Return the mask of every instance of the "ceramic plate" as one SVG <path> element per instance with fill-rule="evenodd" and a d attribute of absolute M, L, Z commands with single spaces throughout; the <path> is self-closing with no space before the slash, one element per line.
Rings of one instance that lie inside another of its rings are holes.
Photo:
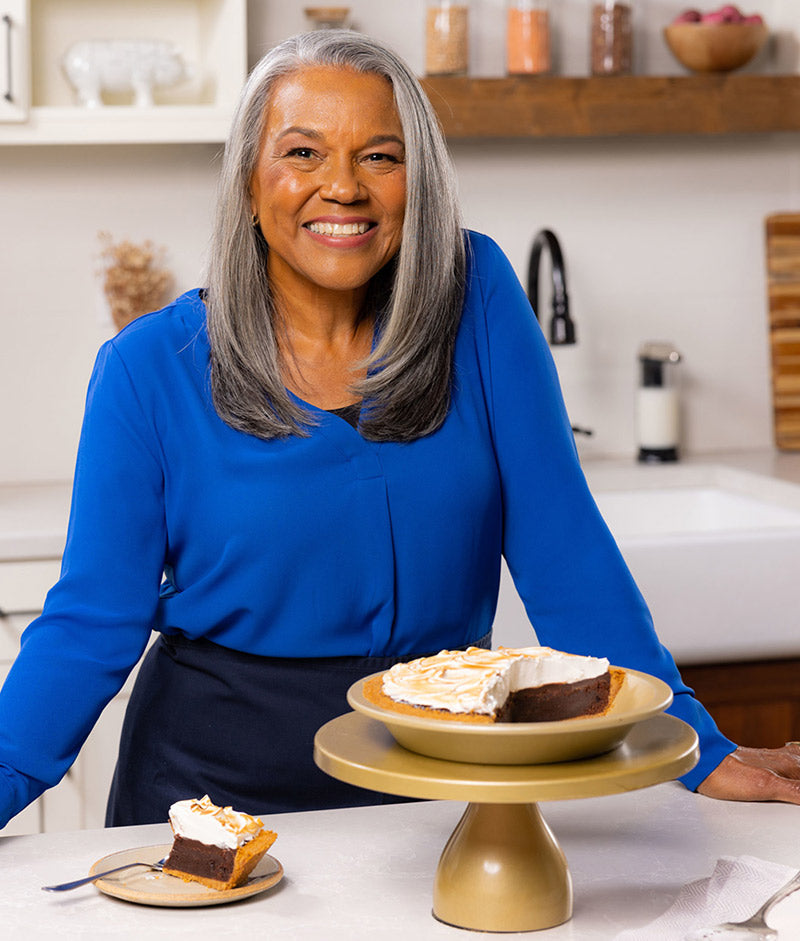
<path fill-rule="evenodd" d="M 348 690 L 348 701 L 353 709 L 383 723 L 398 743 L 409 750 L 434 758 L 478 764 L 543 764 L 586 758 L 609 751 L 621 744 L 633 725 L 664 711 L 672 701 L 672 691 L 664 681 L 638 671 L 625 670 L 625 680 L 608 712 L 601 716 L 536 723 L 503 723 L 482 725 L 404 714 L 377 706 L 363 696 L 363 685 L 373 677 L 365 677 Z"/>
<path fill-rule="evenodd" d="M 229 890 L 215 890 L 194 882 L 187 882 L 167 874 L 145 869 L 132 869 L 98 880 L 94 884 L 102 893 L 124 900 L 144 905 L 168 907 L 189 907 L 222 904 L 237 901 L 267 890 L 280 882 L 283 876 L 283 867 L 277 859 L 267 854 L 260 861 L 245 884 Z M 108 855 L 96 861 L 89 871 L 89 875 L 132 862 L 155 862 L 167 856 L 171 848 L 171 843 L 131 849 Z"/>

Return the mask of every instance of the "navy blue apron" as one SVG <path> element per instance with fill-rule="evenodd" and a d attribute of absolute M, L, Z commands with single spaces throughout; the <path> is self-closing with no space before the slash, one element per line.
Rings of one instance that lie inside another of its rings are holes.
<path fill-rule="evenodd" d="M 370 791 L 338 781 L 318 769 L 313 760 L 313 739 L 318 729 L 329 720 L 348 711 L 345 692 L 358 679 L 418 655 L 388 658 L 350 657 L 300 659 L 263 657 L 228 649 L 203 639 L 195 641 L 162 635 L 150 650 L 142 663 L 125 716 L 118 759 L 107 806 L 106 826 L 124 826 L 166 822 L 170 805 L 175 801 L 207 794 L 214 803 L 259 815 L 397 802 L 403 798 Z M 474 644 L 488 648 L 492 639 L 490 633 Z"/>

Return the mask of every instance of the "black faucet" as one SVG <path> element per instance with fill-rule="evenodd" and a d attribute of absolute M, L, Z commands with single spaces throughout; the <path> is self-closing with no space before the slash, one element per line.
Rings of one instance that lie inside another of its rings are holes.
<path fill-rule="evenodd" d="M 552 318 L 550 323 L 549 340 L 552 345 L 567 345 L 576 343 L 576 333 L 574 323 L 570 317 L 566 281 L 565 267 L 562 252 L 556 235 L 550 229 L 542 229 L 535 236 L 529 257 L 528 280 L 528 298 L 538 319 L 539 318 L 538 289 L 539 261 L 543 247 L 547 245 L 551 258 L 553 290 L 552 297 Z"/>
<path fill-rule="evenodd" d="M 553 315 L 550 324 L 549 339 L 550 345 L 571 345 L 576 343 L 576 334 L 575 325 L 570 316 L 566 282 L 565 266 L 560 245 L 555 234 L 550 229 L 542 229 L 535 235 L 529 259 L 528 280 L 528 298 L 538 320 L 538 280 L 540 256 L 545 243 L 550 253 L 553 285 L 552 304 Z M 593 431 L 588 428 L 572 425 L 573 433 L 592 437 Z"/>

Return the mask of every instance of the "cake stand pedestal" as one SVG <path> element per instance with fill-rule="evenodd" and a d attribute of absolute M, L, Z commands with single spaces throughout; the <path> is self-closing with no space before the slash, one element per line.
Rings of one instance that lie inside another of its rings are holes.
<path fill-rule="evenodd" d="M 537 801 L 594 797 L 634 790 L 670 780 L 692 769 L 698 758 L 697 734 L 681 720 L 662 714 L 638 723 L 615 751 L 589 758 L 553 764 L 525 765 L 488 765 L 441 760 L 420 755 L 398 745 L 382 722 L 354 712 L 336 718 L 321 728 L 315 738 L 314 758 L 319 767 L 333 777 L 361 787 L 407 797 L 468 801 L 468 806 L 442 852 L 434 881 L 433 914 L 437 919 L 457 927 L 496 932 L 515 932 L 545 929 L 566 922 L 572 915 L 572 885 L 566 858 L 538 809 Z"/>

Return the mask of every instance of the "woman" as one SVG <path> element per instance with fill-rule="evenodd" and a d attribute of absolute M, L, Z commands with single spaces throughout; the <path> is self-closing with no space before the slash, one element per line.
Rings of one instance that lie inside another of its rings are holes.
<path fill-rule="evenodd" d="M 701 762 L 684 782 L 716 797 L 799 800 L 795 747 L 769 752 L 735 751 L 682 683 L 583 481 L 547 347 L 509 264 L 490 239 L 460 232 L 450 161 L 425 96 L 405 65 L 383 46 L 352 32 L 321 32 L 288 40 L 258 64 L 244 92 L 225 156 L 207 291 L 187 293 L 164 311 L 137 320 L 100 351 L 89 391 L 62 575 L 25 639 L 0 699 L 0 803 L 3 822 L 63 775 L 102 709 L 143 653 L 152 628 L 161 635 L 143 662 L 126 718 L 107 818 L 112 826 L 164 821 L 171 801 L 202 793 L 257 813 L 376 802 L 381 797 L 334 781 L 313 767 L 311 742 L 318 726 L 347 709 L 344 692 L 355 679 L 400 660 L 471 643 L 488 644 L 504 553 L 541 642 L 663 676 L 676 692 L 672 711 L 694 725 L 701 737 Z"/>

